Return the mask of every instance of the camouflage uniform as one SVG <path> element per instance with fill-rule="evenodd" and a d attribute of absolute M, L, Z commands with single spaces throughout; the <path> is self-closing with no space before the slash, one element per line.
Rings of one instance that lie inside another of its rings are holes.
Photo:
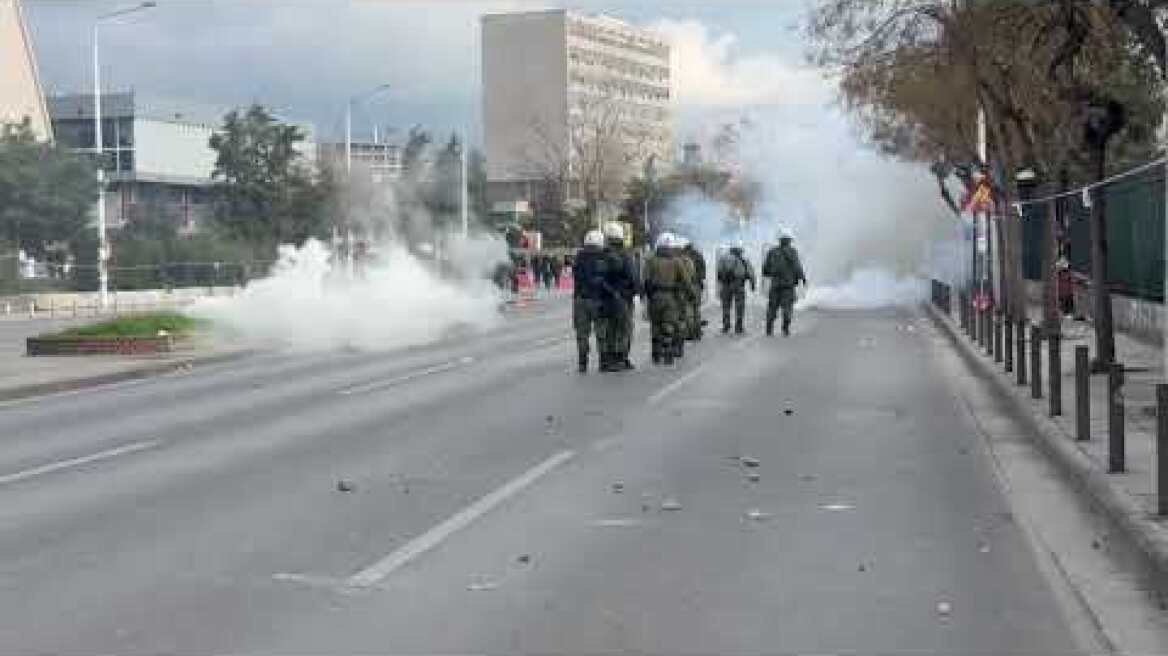
<path fill-rule="evenodd" d="M 763 275 L 771 278 L 766 315 L 766 334 L 771 335 L 778 310 L 782 309 L 782 333 L 788 336 L 793 316 L 793 307 L 795 300 L 795 286 L 801 282 L 806 284 L 806 278 L 797 252 L 787 239 L 767 252 L 763 268 Z"/>
<path fill-rule="evenodd" d="M 718 261 L 718 271 L 719 293 L 722 307 L 723 333 L 729 332 L 732 305 L 735 311 L 735 333 L 744 333 L 745 287 L 748 281 L 753 292 L 756 288 L 756 279 L 752 265 L 742 254 L 741 248 L 733 248 Z"/>
<path fill-rule="evenodd" d="M 705 286 L 706 272 L 706 261 L 700 252 L 691 244 L 684 249 L 683 253 L 691 263 L 693 267 L 693 279 L 697 294 L 690 306 L 690 332 L 688 336 L 691 339 L 700 340 L 702 336 L 702 322 L 701 311 L 702 297 Z"/>
<path fill-rule="evenodd" d="M 684 339 L 682 319 L 685 306 L 691 303 L 693 298 L 697 294 L 686 258 L 674 255 L 663 249 L 648 259 L 645 265 L 645 294 L 648 299 L 651 328 L 653 361 L 671 364 L 675 357 L 681 357 L 684 352 Z"/>

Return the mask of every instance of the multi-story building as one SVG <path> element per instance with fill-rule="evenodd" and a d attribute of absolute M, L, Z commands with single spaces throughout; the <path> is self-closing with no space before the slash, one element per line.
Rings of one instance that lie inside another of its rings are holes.
<path fill-rule="evenodd" d="M 511 200 L 530 194 L 531 183 L 562 171 L 569 182 L 567 195 L 580 197 L 579 182 L 588 176 L 586 169 L 603 150 L 607 168 L 618 166 L 630 172 L 638 170 L 651 155 L 659 166 L 671 163 L 673 156 L 672 113 L 672 87 L 669 43 L 660 36 L 611 17 L 585 15 L 566 10 L 485 15 L 482 19 L 482 73 L 484 132 L 488 176 L 494 190 L 492 201 Z M 606 143 L 595 142 L 599 133 Z"/>
<path fill-rule="evenodd" d="M 133 93 L 103 93 L 102 98 L 103 163 L 109 188 L 106 198 L 107 225 L 115 230 L 136 217 L 165 218 L 183 234 L 195 231 L 210 218 L 212 210 L 212 175 L 218 156 L 208 143 L 217 126 L 187 119 L 181 114 L 160 115 L 137 106 Z M 93 94 L 49 96 L 48 105 L 54 133 L 59 143 L 85 153 L 95 152 Z M 317 154 L 310 127 L 297 124 L 309 137 L 296 148 L 308 162 L 315 163 Z"/>
<path fill-rule="evenodd" d="M 371 182 L 379 184 L 399 179 L 403 172 L 403 153 L 400 145 L 378 141 L 352 141 L 351 146 L 351 153 L 354 172 L 368 172 Z M 339 170 L 344 170 L 346 154 L 346 142 L 325 142 L 318 145 L 318 156 L 321 161 L 329 161 Z"/>
<path fill-rule="evenodd" d="M 34 54 L 23 18 L 21 0 L 0 0 L 0 123 L 19 123 L 27 118 L 34 133 L 41 139 L 51 138 L 48 114 L 38 75 Z"/>
<path fill-rule="evenodd" d="M 106 170 L 110 191 L 106 195 L 107 224 L 114 230 L 144 213 L 167 218 L 182 232 L 191 232 L 209 217 L 211 209 L 210 198 L 211 177 L 217 154 L 208 145 L 214 126 L 172 118 L 146 116 L 138 112 L 133 93 L 104 93 L 102 97 L 103 164 Z M 95 152 L 93 94 L 49 96 L 48 101 L 54 132 L 59 143 L 82 152 Z"/>

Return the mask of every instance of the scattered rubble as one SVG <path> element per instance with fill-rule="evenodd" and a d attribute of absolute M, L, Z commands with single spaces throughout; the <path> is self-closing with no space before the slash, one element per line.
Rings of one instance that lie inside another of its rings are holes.
<path fill-rule="evenodd" d="M 678 500 L 671 497 L 667 497 L 660 503 L 660 509 L 664 511 L 677 511 L 682 509 L 682 506 Z"/>
<path fill-rule="evenodd" d="M 487 577 L 481 577 L 468 585 L 467 590 L 472 592 L 481 591 L 491 591 L 496 590 L 499 586 L 498 582 Z"/>
<path fill-rule="evenodd" d="M 738 461 L 744 466 L 750 468 L 756 468 L 761 465 L 761 461 L 755 458 L 747 456 L 741 456 Z"/>
<path fill-rule="evenodd" d="M 354 492 L 356 488 L 355 484 L 351 481 L 344 479 L 339 479 L 336 484 L 336 490 L 340 492 Z"/>
<path fill-rule="evenodd" d="M 619 494 L 623 492 L 625 488 L 624 483 L 620 482 L 614 482 L 611 486 L 611 491 L 616 494 Z"/>
<path fill-rule="evenodd" d="M 936 609 L 938 614 L 946 617 L 952 615 L 952 606 L 951 602 L 945 601 L 941 601 L 937 603 Z"/>
<path fill-rule="evenodd" d="M 764 512 L 758 509 L 750 509 L 745 514 L 746 518 L 752 521 L 765 521 L 770 519 L 772 515 L 769 513 Z"/>
<path fill-rule="evenodd" d="M 761 477 L 759 473 L 755 472 L 749 472 L 747 475 L 747 479 L 749 482 L 756 483 L 760 481 Z"/>
<path fill-rule="evenodd" d="M 532 560 L 531 554 L 520 554 L 516 559 L 517 563 L 524 565 L 530 564 Z"/>

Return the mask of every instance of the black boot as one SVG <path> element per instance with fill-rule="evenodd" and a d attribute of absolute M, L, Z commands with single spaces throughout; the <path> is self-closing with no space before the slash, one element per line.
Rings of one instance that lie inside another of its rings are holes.
<path fill-rule="evenodd" d="M 736 323 L 735 328 L 735 334 L 740 335 L 744 334 L 744 329 L 743 324 L 739 322 L 740 323 Z"/>
<path fill-rule="evenodd" d="M 579 373 L 586 373 L 588 368 L 588 357 L 587 353 L 580 353 L 578 360 L 578 369 Z"/>
<path fill-rule="evenodd" d="M 765 332 L 766 336 L 773 336 L 773 332 L 774 324 L 773 320 L 767 322 Z"/>
<path fill-rule="evenodd" d="M 782 332 L 784 336 L 790 336 L 790 325 L 791 321 L 788 319 L 784 319 L 782 326 Z"/>

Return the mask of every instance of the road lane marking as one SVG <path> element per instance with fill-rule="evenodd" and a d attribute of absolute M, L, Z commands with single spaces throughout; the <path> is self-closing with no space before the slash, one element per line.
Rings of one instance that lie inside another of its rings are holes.
<path fill-rule="evenodd" d="M 162 442 L 154 440 L 148 440 L 133 443 L 87 455 L 51 463 L 5 475 L 0 476 L 0 485 L 5 485 L 22 481 L 74 467 L 141 451 L 159 446 Z"/>
<path fill-rule="evenodd" d="M 343 395 L 359 394 L 382 390 L 388 388 L 423 377 L 447 371 L 468 365 L 474 362 L 474 357 L 466 356 L 462 358 L 408 373 L 403 375 L 387 379 L 353 386 L 341 389 L 337 393 Z"/>
<path fill-rule="evenodd" d="M 437 546 L 454 534 L 484 515 L 509 498 L 518 493 L 575 456 L 575 451 L 566 450 L 557 453 L 468 506 L 423 534 L 415 538 L 379 561 L 349 577 L 346 581 L 347 585 L 355 587 L 366 587 L 375 585 L 398 569 Z"/>
<path fill-rule="evenodd" d="M 684 375 L 665 386 L 649 397 L 647 401 L 648 405 L 655 405 L 682 386 L 694 378 L 704 370 L 705 363 L 702 363 Z"/>

